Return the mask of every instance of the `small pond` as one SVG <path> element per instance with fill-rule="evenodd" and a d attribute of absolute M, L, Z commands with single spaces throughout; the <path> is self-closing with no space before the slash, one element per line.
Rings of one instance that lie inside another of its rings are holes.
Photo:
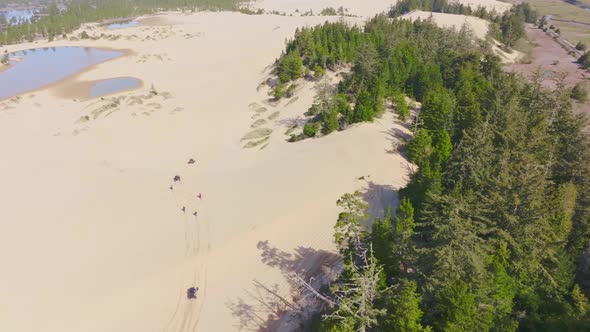
<path fill-rule="evenodd" d="M 113 78 L 99 81 L 93 84 L 90 88 L 89 95 L 92 97 L 99 97 L 115 93 L 133 89 L 140 87 L 142 83 L 139 79 L 131 77 L 121 77 L 117 78 Z"/>

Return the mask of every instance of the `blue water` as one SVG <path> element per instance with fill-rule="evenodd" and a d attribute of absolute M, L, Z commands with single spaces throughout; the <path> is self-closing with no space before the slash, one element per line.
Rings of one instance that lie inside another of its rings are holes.
<path fill-rule="evenodd" d="M 126 28 L 139 26 L 139 22 L 134 20 L 131 21 L 119 23 L 115 23 L 107 25 L 107 29 L 111 30 L 120 29 Z"/>
<path fill-rule="evenodd" d="M 16 56 L 23 59 L 19 62 L 12 61 L 13 66 L 0 73 L 0 99 L 6 98 L 37 89 L 52 83 L 59 81 L 80 71 L 94 64 L 115 58 L 124 55 L 121 51 L 106 50 L 93 48 L 75 47 L 56 47 L 52 48 L 39 48 L 16 52 L 9 55 L 12 58 Z"/>
<path fill-rule="evenodd" d="M 128 90 L 136 88 L 141 85 L 141 80 L 131 77 L 118 77 L 120 78 L 115 78 L 103 80 L 98 82 L 90 88 L 90 97 L 98 97 L 114 93 Z"/>
<path fill-rule="evenodd" d="M 20 22 L 21 20 L 30 21 L 30 20 L 34 15 L 34 14 L 33 10 L 12 10 L 14 11 L 1 12 L 0 14 L 4 16 L 9 23 L 13 18 L 16 18 L 17 22 Z"/>

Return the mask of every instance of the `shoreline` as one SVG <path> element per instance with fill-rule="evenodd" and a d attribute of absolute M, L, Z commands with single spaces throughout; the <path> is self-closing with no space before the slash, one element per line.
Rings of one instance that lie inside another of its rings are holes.
<path fill-rule="evenodd" d="M 110 77 L 102 79 L 88 80 L 78 80 L 77 77 L 68 78 L 62 81 L 60 85 L 53 87 L 53 95 L 67 99 L 77 99 L 80 101 L 87 101 L 100 98 L 107 97 L 118 94 L 141 89 L 145 87 L 145 84 L 143 80 L 139 79 L 140 85 L 136 87 L 126 89 L 103 95 L 95 97 L 90 95 L 90 90 L 92 86 L 102 81 L 113 79 L 128 78 L 139 78 L 128 76 L 118 76 L 114 77 Z"/>

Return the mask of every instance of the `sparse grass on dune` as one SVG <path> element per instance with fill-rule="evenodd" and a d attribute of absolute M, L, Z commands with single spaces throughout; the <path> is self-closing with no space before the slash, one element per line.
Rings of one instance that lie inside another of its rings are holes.
<path fill-rule="evenodd" d="M 285 133 L 285 135 L 289 136 L 290 135 L 296 130 L 297 130 L 298 127 L 297 124 L 295 124 L 290 127 L 289 128 Z"/>
<path fill-rule="evenodd" d="M 286 106 L 291 104 L 299 100 L 299 96 L 296 96 L 292 98 L 287 102 Z"/>
<path fill-rule="evenodd" d="M 265 107 L 260 105 L 261 104 L 255 103 L 251 103 L 249 106 L 249 108 L 253 111 L 257 113 L 263 113 L 268 111 L 269 110 Z"/>
<path fill-rule="evenodd" d="M 260 128 L 246 134 L 241 140 L 242 141 L 248 140 L 257 139 L 267 136 L 269 136 L 273 131 L 272 129 L 268 128 Z"/>
<path fill-rule="evenodd" d="M 267 121 L 263 119 L 259 119 L 255 121 L 251 126 L 252 128 L 256 128 L 261 126 L 265 124 L 266 124 Z"/>
<path fill-rule="evenodd" d="M 270 136 L 267 136 L 262 139 L 254 141 L 251 141 L 244 145 L 244 148 L 253 148 L 258 146 L 266 142 L 270 139 Z"/>
<path fill-rule="evenodd" d="M 268 120 L 272 120 L 270 121 L 274 120 L 279 117 L 280 113 L 280 112 L 277 111 L 277 112 L 272 113 L 268 118 Z"/>

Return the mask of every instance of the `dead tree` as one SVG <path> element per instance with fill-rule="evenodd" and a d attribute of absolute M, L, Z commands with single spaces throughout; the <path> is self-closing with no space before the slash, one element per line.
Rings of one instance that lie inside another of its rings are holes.
<path fill-rule="evenodd" d="M 364 332 L 377 324 L 377 318 L 385 313 L 384 309 L 378 309 L 373 306 L 379 294 L 388 289 L 379 289 L 380 276 L 382 269 L 377 263 L 371 249 L 365 250 L 361 253 L 363 264 L 359 265 L 351 263 L 347 267 L 351 273 L 350 279 L 335 283 L 332 291 L 332 295 L 325 295 L 316 290 L 311 284 L 312 280 L 308 282 L 299 276 L 296 279 L 308 293 L 312 295 L 327 305 L 332 311 L 328 314 L 324 316 L 324 319 L 331 319 L 341 321 L 352 317 L 356 323 L 357 331 Z"/>

